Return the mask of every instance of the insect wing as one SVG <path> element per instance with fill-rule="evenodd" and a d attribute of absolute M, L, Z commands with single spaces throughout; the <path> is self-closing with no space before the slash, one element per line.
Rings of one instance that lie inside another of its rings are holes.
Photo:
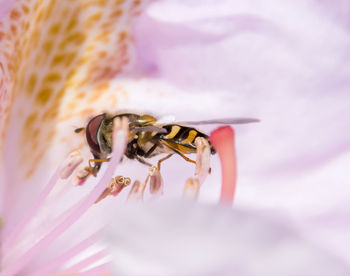
<path fill-rule="evenodd" d="M 173 115 L 166 115 L 168 116 L 163 116 L 157 119 L 157 124 L 159 125 L 163 125 L 174 124 L 175 122 L 175 116 Z"/>
<path fill-rule="evenodd" d="M 206 120 L 198 121 L 190 121 L 178 122 L 178 124 L 191 125 L 201 125 L 220 124 L 239 124 L 256 123 L 261 121 L 259 119 L 251 118 L 223 118 L 221 119 Z"/>
<path fill-rule="evenodd" d="M 134 127 L 130 129 L 131 131 L 138 132 L 154 132 L 162 134 L 163 133 L 167 133 L 167 130 L 165 128 L 154 126 L 145 126 L 141 127 Z"/>

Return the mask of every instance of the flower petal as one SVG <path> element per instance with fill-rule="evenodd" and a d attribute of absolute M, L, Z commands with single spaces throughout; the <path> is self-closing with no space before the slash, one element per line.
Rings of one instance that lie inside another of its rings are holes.
<path fill-rule="evenodd" d="M 288 219 L 282 220 L 272 213 L 238 210 L 232 211 L 231 208 L 194 205 L 182 202 L 163 202 L 146 206 L 129 206 L 117 215 L 107 230 L 105 243 L 112 248 L 114 273 L 125 275 L 331 275 L 347 275 L 349 270 L 348 266 L 328 252 L 320 249 L 318 245 L 302 238 Z"/>
<path fill-rule="evenodd" d="M 34 1 L 31 6 L 21 3 L 17 4 L 3 21 L 5 37 L 1 43 L 11 45 L 10 51 L 3 54 L 5 61 L 1 63 L 10 76 L 6 82 L 14 86 L 11 90 L 12 100 L 11 107 L 10 125 L 15 124 L 20 126 L 20 130 L 15 133 L 14 126 L 7 130 L 6 137 L 21 137 L 19 147 L 21 154 L 21 163 L 28 164 L 35 164 L 39 160 L 55 134 L 55 123 L 85 112 L 91 112 L 91 108 L 104 90 L 108 89 L 110 79 L 125 69 L 132 60 L 132 37 L 130 30 L 133 16 L 140 11 L 141 2 L 127 1 L 48 1 Z M 30 167 L 31 171 L 26 171 L 27 176 L 34 169 Z M 82 107 L 78 108 L 78 100 Z M 62 21 L 62 17 L 67 19 Z"/>
<path fill-rule="evenodd" d="M 7 183 L 4 191 L 7 195 L 4 204 L 5 212 L 17 213 L 21 212 L 12 206 L 24 206 L 30 200 L 26 194 L 19 195 L 24 183 L 29 186 L 33 183 L 41 183 L 67 152 L 78 146 L 81 141 L 77 135 L 73 137 L 74 124 L 85 123 L 87 115 L 113 108 L 123 91 L 110 91 L 107 95 L 103 92 L 109 89 L 111 80 L 132 65 L 134 56 L 131 28 L 134 17 L 140 13 L 148 1 L 111 1 L 107 0 L 73 1 L 40 0 L 28 2 L 17 0 L 0 23 L 0 48 L 7 50 L 0 53 L 0 89 L 1 101 L 0 144 L 4 169 L 2 183 Z M 97 100 L 104 95 L 104 104 L 97 106 Z M 32 192 L 39 188 L 32 185 Z M 70 147 L 63 147 L 68 143 Z"/>
<path fill-rule="evenodd" d="M 138 19 L 144 24 L 137 25 L 136 45 L 144 68 L 152 68 L 156 76 L 187 89 L 187 94 L 172 95 L 168 100 L 182 103 L 170 110 L 186 120 L 199 120 L 224 117 L 249 116 L 261 119 L 260 124 L 237 127 L 238 182 L 236 204 L 241 205 L 288 209 L 294 215 L 319 214 L 345 201 L 349 196 L 347 167 L 350 135 L 346 130 L 350 124 L 349 93 L 349 81 L 350 67 L 345 61 L 349 55 L 350 38 L 345 14 L 350 5 L 342 1 L 294 1 L 287 4 L 274 0 L 265 5 L 256 0 L 246 1 L 221 1 L 205 0 L 206 5 L 196 5 L 195 1 L 163 1 L 155 4 Z M 218 167 L 214 156 L 212 174 L 201 191 L 201 198 L 216 200 L 217 189 L 208 187 L 216 185 Z M 208 101 L 210 94 L 214 99 Z"/>

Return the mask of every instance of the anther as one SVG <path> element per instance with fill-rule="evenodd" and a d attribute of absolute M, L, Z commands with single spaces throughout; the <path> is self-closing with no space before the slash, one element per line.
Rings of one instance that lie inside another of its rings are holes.
<path fill-rule="evenodd" d="M 118 177 L 113 178 L 109 185 L 110 193 L 110 194 L 114 196 L 118 195 L 121 191 L 121 190 L 127 186 L 131 183 L 131 179 L 127 177 L 120 176 L 116 176 Z"/>
<path fill-rule="evenodd" d="M 128 201 L 142 201 L 143 199 L 144 192 L 146 184 L 147 183 L 143 183 L 143 185 L 140 181 L 136 180 L 133 184 L 130 190 L 128 197 Z"/>
<path fill-rule="evenodd" d="M 163 181 L 159 170 L 154 166 L 153 166 L 149 169 L 150 181 L 150 193 L 154 196 L 162 195 L 163 193 Z"/>
<path fill-rule="evenodd" d="M 188 199 L 192 199 L 196 200 L 198 198 L 200 189 L 200 184 L 198 179 L 196 178 L 189 178 L 186 182 L 184 188 L 183 194 L 183 198 Z"/>
<path fill-rule="evenodd" d="M 99 198 L 94 202 L 97 203 L 103 199 L 110 195 L 116 196 L 121 192 L 123 188 L 127 187 L 130 183 L 131 182 L 130 178 L 121 176 L 117 176 L 117 177 L 111 179 L 110 183 L 109 183 L 107 188 L 103 191 Z"/>
<path fill-rule="evenodd" d="M 72 184 L 75 186 L 79 186 L 83 185 L 86 181 L 88 177 L 90 174 L 89 167 L 82 167 L 84 168 L 79 168 L 76 173 L 72 181 Z"/>
<path fill-rule="evenodd" d="M 202 137 L 197 137 L 195 140 L 195 144 L 197 149 L 196 160 L 196 166 L 195 175 L 198 176 L 199 182 L 201 184 L 202 184 L 210 172 L 210 146 L 207 140 Z"/>
<path fill-rule="evenodd" d="M 74 151 L 70 153 L 68 157 L 64 162 L 61 169 L 60 178 L 62 179 L 66 179 L 70 176 L 80 163 L 82 163 L 83 159 L 79 151 Z"/>

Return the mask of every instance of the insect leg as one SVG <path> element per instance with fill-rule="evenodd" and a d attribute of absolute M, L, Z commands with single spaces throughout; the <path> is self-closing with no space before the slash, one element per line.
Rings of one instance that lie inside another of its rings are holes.
<path fill-rule="evenodd" d="M 189 162 L 196 164 L 196 161 L 193 160 L 189 158 L 180 152 L 178 151 L 176 151 L 182 158 Z"/>
<path fill-rule="evenodd" d="M 160 171 L 160 167 L 161 163 L 171 157 L 173 154 L 171 154 L 173 153 L 169 154 L 163 158 L 158 161 L 157 167 L 158 171 Z"/>
<path fill-rule="evenodd" d="M 153 165 L 144 160 L 142 157 L 136 156 L 135 155 L 135 159 L 136 159 L 141 163 L 150 167 L 154 166 Z"/>
<path fill-rule="evenodd" d="M 178 154 L 184 159 L 189 162 L 196 164 L 196 161 L 193 160 L 189 158 L 176 149 L 166 144 L 164 144 L 164 145 Z"/>
<path fill-rule="evenodd" d="M 144 157 L 146 157 L 146 158 L 150 156 L 158 146 L 158 144 L 156 143 L 145 153 Z"/>
<path fill-rule="evenodd" d="M 89 165 L 91 165 L 91 162 L 97 163 L 108 162 L 110 161 L 110 158 L 106 158 L 102 159 L 90 159 L 89 161 Z"/>
<path fill-rule="evenodd" d="M 110 158 L 105 158 L 103 159 L 90 159 L 89 162 L 89 172 L 95 176 L 96 176 L 97 172 L 99 169 L 100 165 L 99 167 L 96 163 L 99 163 L 106 162 L 110 161 Z M 92 167 L 91 162 L 94 162 L 95 164 L 94 167 Z M 96 169 L 97 171 L 95 171 Z"/>

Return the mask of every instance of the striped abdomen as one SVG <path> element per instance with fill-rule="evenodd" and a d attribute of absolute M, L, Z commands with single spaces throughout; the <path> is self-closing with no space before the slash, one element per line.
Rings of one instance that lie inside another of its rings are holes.
<path fill-rule="evenodd" d="M 161 127 L 167 130 L 167 134 L 161 134 L 160 139 L 167 143 L 171 147 L 172 147 L 181 152 L 187 154 L 196 152 L 195 139 L 198 137 L 202 137 L 208 140 L 211 147 L 211 153 L 215 155 L 215 150 L 210 143 L 208 135 L 205 134 L 195 129 L 195 128 L 183 126 L 175 124 L 165 125 Z"/>

